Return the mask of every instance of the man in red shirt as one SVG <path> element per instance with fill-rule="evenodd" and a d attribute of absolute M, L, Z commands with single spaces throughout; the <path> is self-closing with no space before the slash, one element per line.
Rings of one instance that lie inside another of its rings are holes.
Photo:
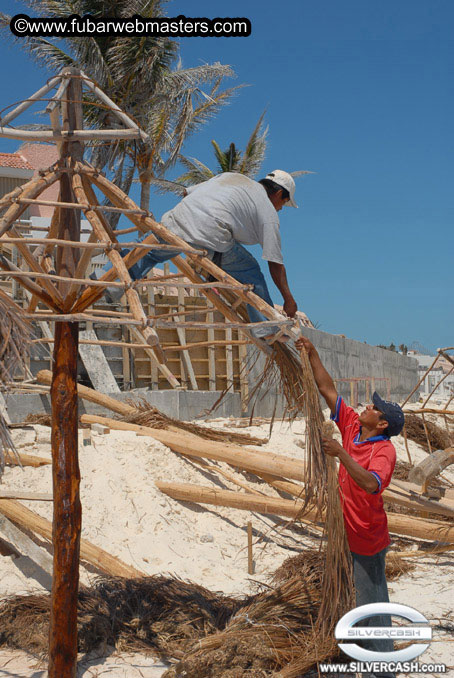
<path fill-rule="evenodd" d="M 296 347 L 307 351 L 317 386 L 331 411 L 331 417 L 337 424 L 342 436 L 342 445 L 333 439 L 323 439 L 324 453 L 339 459 L 339 489 L 348 541 L 352 556 L 357 606 L 375 602 L 389 602 L 385 570 L 385 554 L 390 541 L 386 514 L 383 507 L 382 492 L 390 483 L 396 460 L 395 449 L 389 438 L 400 433 L 404 424 L 404 415 L 399 405 L 381 399 L 377 393 L 373 393 L 373 402 L 359 415 L 338 396 L 334 382 L 322 363 L 314 346 L 307 338 L 303 337 L 296 341 Z M 393 643 L 389 640 L 370 640 L 367 647 L 379 652 L 392 651 Z M 390 626 L 390 618 L 383 615 L 369 619 L 369 625 Z M 394 674 L 386 673 L 377 675 L 389 676 Z"/>

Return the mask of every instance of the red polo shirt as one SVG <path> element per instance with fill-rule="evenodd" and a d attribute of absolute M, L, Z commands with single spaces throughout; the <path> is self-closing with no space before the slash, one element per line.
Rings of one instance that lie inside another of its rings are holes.
<path fill-rule="evenodd" d="M 361 429 L 358 415 L 352 408 L 347 406 L 340 395 L 337 400 L 335 414 L 331 417 L 337 424 L 342 436 L 342 445 L 349 455 L 365 469 L 374 474 L 379 484 L 378 490 L 371 495 L 358 486 L 341 462 L 339 466 L 339 488 L 345 524 L 350 550 L 361 555 L 374 555 L 389 545 L 390 541 L 386 515 L 383 506 L 382 492 L 390 483 L 396 460 L 396 451 L 388 437 L 382 435 L 373 437 L 361 442 L 359 440 Z"/>

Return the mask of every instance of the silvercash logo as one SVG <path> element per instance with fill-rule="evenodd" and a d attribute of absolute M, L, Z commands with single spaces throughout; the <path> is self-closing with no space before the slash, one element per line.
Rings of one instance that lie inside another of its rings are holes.
<path fill-rule="evenodd" d="M 366 619 L 379 615 L 390 615 L 400 617 L 415 624 L 429 624 L 428 620 L 418 611 L 408 606 L 394 603 L 372 603 L 355 608 L 343 616 L 336 625 L 335 636 L 337 640 L 351 640 L 381 639 L 430 641 L 432 637 L 432 630 L 429 626 L 373 627 L 375 626 L 354 627 L 354 625 Z M 354 643 L 338 642 L 339 648 L 348 655 L 356 660 L 363 661 L 406 662 L 418 657 L 428 648 L 430 643 L 414 643 L 403 649 L 387 652 L 379 652 L 365 649 Z"/>

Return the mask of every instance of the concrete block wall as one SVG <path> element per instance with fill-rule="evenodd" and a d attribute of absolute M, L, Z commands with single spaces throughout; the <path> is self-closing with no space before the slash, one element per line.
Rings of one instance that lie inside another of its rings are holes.
<path fill-rule="evenodd" d="M 137 389 L 129 392 L 109 394 L 115 398 L 125 401 L 131 399 L 142 397 L 163 413 L 176 419 L 187 420 L 203 417 L 217 401 L 222 392 L 217 391 L 184 391 L 176 390 L 154 391 L 146 389 Z M 24 422 L 28 414 L 46 413 L 50 414 L 51 410 L 50 399 L 49 395 L 29 394 L 4 394 L 8 413 L 12 423 Z M 241 417 L 241 398 L 239 393 L 228 393 L 211 417 Z M 79 400 L 79 414 L 94 414 L 113 418 L 117 416 L 109 410 L 88 401 Z"/>

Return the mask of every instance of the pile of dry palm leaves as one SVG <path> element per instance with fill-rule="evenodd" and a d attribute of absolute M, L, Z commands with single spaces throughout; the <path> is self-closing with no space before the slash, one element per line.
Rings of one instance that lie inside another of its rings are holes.
<path fill-rule="evenodd" d="M 4 292 L 0 290 L 0 387 L 7 390 L 16 370 L 20 367 L 25 370 L 31 336 L 31 329 L 29 325 L 22 317 L 22 310 Z M 4 467 L 4 449 L 14 450 L 14 445 L 4 418 L 0 413 L 0 475 Z"/>
<path fill-rule="evenodd" d="M 168 429 L 171 427 L 192 433 L 208 440 L 215 440 L 223 442 L 229 442 L 242 445 L 263 445 L 268 441 L 263 438 L 258 438 L 245 433 L 233 432 L 221 430 L 175 419 L 164 414 L 154 407 L 149 404 L 145 398 L 140 399 L 128 399 L 127 403 L 135 409 L 135 412 L 121 418 L 125 422 L 157 429 Z"/>
<path fill-rule="evenodd" d="M 453 442 L 449 433 L 444 429 L 433 422 L 426 420 L 425 423 L 419 415 L 407 414 L 405 417 L 405 429 L 407 437 L 420 445 L 428 452 L 430 451 L 428 441 L 429 439 L 432 450 L 445 449 L 449 447 Z M 427 428 L 425 430 L 424 423 Z"/>
<path fill-rule="evenodd" d="M 214 593 L 200 586 L 174 578 L 159 576 L 130 579 L 101 577 L 92 587 L 80 587 L 78 608 L 78 639 L 80 652 L 89 652 L 100 647 L 111 646 L 120 651 L 147 652 L 176 662 L 165 674 L 166 678 L 250 678 L 254 676 L 289 676 L 288 669 L 296 659 L 302 672 L 311 668 L 315 663 L 337 655 L 337 648 L 333 635 L 318 631 L 317 626 L 324 566 L 323 555 L 312 549 L 306 549 L 299 555 L 289 559 L 274 573 L 270 584 L 257 594 L 240 599 Z M 22 649 L 45 656 L 47 652 L 50 609 L 50 595 L 22 595 L 3 601 L 0 607 L 0 644 Z M 405 570 L 393 568 L 397 577 Z"/>

